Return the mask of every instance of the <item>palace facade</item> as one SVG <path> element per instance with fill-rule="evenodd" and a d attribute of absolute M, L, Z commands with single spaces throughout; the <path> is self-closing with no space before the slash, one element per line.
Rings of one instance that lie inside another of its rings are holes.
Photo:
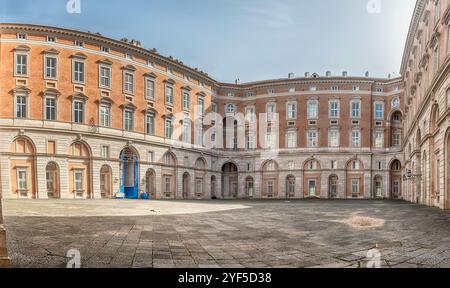
<path fill-rule="evenodd" d="M 160 55 L 156 50 L 143 49 L 138 41 L 114 40 L 95 34 L 51 27 L 1 23 L 0 93 L 2 100 L 0 110 L 0 185 L 3 198 L 22 199 L 95 199 L 116 197 L 137 198 L 144 191 L 153 199 L 268 199 L 334 198 L 343 199 L 402 198 L 402 138 L 404 102 L 404 86 L 401 78 L 379 79 L 368 77 L 351 77 L 345 72 L 337 77 L 328 72 L 323 76 L 313 73 L 297 78 L 291 74 L 284 79 L 241 84 L 237 81 L 233 84 L 217 82 L 205 73 L 188 67 L 178 60 Z"/>

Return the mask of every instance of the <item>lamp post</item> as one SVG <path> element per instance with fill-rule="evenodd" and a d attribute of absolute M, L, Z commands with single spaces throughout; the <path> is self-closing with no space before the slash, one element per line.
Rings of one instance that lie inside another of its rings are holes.
<path fill-rule="evenodd" d="M 0 268 L 6 268 L 10 267 L 10 260 L 8 257 L 6 245 L 6 232 L 3 226 L 2 210 L 1 199 L 1 193 L 0 195 Z"/>

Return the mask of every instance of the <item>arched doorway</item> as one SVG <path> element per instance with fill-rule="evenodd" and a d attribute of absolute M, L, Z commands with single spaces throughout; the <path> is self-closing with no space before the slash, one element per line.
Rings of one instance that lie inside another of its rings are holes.
<path fill-rule="evenodd" d="M 391 163 L 390 168 L 390 189 L 389 198 L 392 199 L 399 199 L 402 195 L 402 166 L 399 160 L 395 160 Z"/>
<path fill-rule="evenodd" d="M 205 184 L 206 166 L 206 162 L 203 158 L 199 158 L 196 162 L 195 167 L 195 197 L 198 199 L 202 199 L 204 196 Z"/>
<path fill-rule="evenodd" d="M 252 198 L 254 197 L 254 181 L 253 177 L 249 176 L 246 178 L 245 187 L 246 197 L 251 199 Z"/>
<path fill-rule="evenodd" d="M 184 173 L 183 176 L 182 194 L 183 199 L 189 199 L 190 195 L 190 177 L 189 173 Z"/>
<path fill-rule="evenodd" d="M 178 193 L 176 177 L 177 173 L 177 158 L 173 153 L 169 151 L 169 152 L 165 153 L 162 159 L 162 193 L 165 198 L 173 199 L 178 197 Z"/>
<path fill-rule="evenodd" d="M 346 195 L 347 198 L 363 198 L 365 194 L 364 186 L 364 167 L 362 162 L 358 159 L 355 158 L 347 162 L 346 169 L 346 181 L 347 179 L 346 188 L 347 188 Z"/>
<path fill-rule="evenodd" d="M 262 167 L 262 191 L 261 196 L 264 198 L 275 198 L 278 196 L 278 192 L 279 188 L 278 186 L 279 174 L 278 163 L 272 160 L 268 160 L 270 161 L 265 162 Z"/>
<path fill-rule="evenodd" d="M 156 178 L 156 174 L 154 170 L 153 169 L 149 169 L 146 173 L 146 192 L 149 196 L 150 194 L 150 199 L 154 199 L 153 200 L 157 198 L 156 195 L 156 182 L 155 184 Z"/>
<path fill-rule="evenodd" d="M 25 199 L 30 198 L 37 198 L 36 191 L 36 183 L 35 154 L 36 151 L 34 143 L 28 137 L 18 137 L 11 143 L 10 152 L 12 155 L 10 162 L 11 172 L 10 176 L 12 197 Z"/>
<path fill-rule="evenodd" d="M 291 175 L 288 175 L 286 179 L 286 197 L 287 199 L 294 198 L 295 196 L 296 184 L 296 180 L 295 176 Z"/>
<path fill-rule="evenodd" d="M 69 153 L 70 157 L 68 162 L 69 178 L 69 190 L 73 195 L 74 198 L 79 199 L 87 199 L 92 198 L 91 189 L 91 150 L 87 143 L 83 141 L 75 141 L 69 148 Z"/>
<path fill-rule="evenodd" d="M 373 197 L 376 198 L 382 198 L 383 196 L 383 180 L 381 176 L 378 175 L 374 177 L 374 183 L 373 187 L 374 187 Z"/>
<path fill-rule="evenodd" d="M 104 198 L 112 198 L 113 193 L 112 192 L 112 171 L 111 167 L 107 165 L 103 165 L 100 171 L 100 187 L 101 197 Z"/>
<path fill-rule="evenodd" d="M 338 176 L 334 175 L 331 175 L 329 178 L 328 190 L 329 196 L 328 194 L 329 199 L 336 199 L 338 196 Z"/>
<path fill-rule="evenodd" d="M 237 198 L 238 196 L 238 167 L 233 163 L 228 163 L 224 164 L 222 168 L 222 198 Z"/>
<path fill-rule="evenodd" d="M 320 163 L 314 159 L 310 159 L 305 162 L 303 166 L 304 170 L 303 181 L 304 181 L 303 185 L 304 189 L 303 188 L 304 197 L 309 198 L 321 198 L 321 178 L 322 174 L 321 167 Z"/>
<path fill-rule="evenodd" d="M 137 152 L 131 147 L 125 147 L 120 154 L 121 168 L 120 187 L 120 191 L 123 196 L 128 199 L 139 199 L 139 180 L 138 161 L 139 161 Z"/>
<path fill-rule="evenodd" d="M 46 167 L 46 180 L 47 194 L 48 198 L 60 198 L 60 189 L 59 170 L 59 166 L 54 162 L 49 162 Z"/>

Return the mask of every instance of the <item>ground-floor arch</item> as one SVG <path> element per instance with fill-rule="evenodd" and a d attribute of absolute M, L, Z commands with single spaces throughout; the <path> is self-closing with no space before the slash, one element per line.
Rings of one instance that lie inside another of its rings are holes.
<path fill-rule="evenodd" d="M 249 198 L 253 198 L 254 196 L 254 178 L 250 176 L 248 176 L 245 181 L 245 187 L 246 197 Z"/>
<path fill-rule="evenodd" d="M 182 198 L 185 199 L 189 199 L 190 197 L 190 186 L 191 178 L 190 174 L 186 172 L 186 173 L 183 174 L 182 191 Z"/>
<path fill-rule="evenodd" d="M 332 175 L 329 177 L 328 184 L 328 196 L 330 199 L 334 199 L 338 197 L 338 181 L 339 179 L 337 175 Z"/>
<path fill-rule="evenodd" d="M 130 147 L 125 147 L 120 154 L 121 171 L 120 184 L 120 191 L 123 196 L 128 199 L 139 199 L 139 171 L 138 167 L 139 159 L 136 150 Z"/>
<path fill-rule="evenodd" d="M 390 166 L 390 187 L 389 198 L 392 199 L 398 199 L 402 197 L 402 166 L 400 161 L 396 159 L 396 160 L 392 161 L 392 162 Z"/>
<path fill-rule="evenodd" d="M 286 197 L 287 199 L 296 197 L 295 196 L 296 184 L 296 177 L 292 175 L 288 175 L 286 178 Z"/>
<path fill-rule="evenodd" d="M 53 162 L 49 162 L 46 167 L 46 179 L 47 197 L 51 199 L 54 198 L 60 198 L 60 180 L 59 167 L 57 163 Z"/>
<path fill-rule="evenodd" d="M 222 170 L 222 198 L 237 198 L 238 196 L 238 179 L 239 173 L 237 165 L 233 163 L 229 162 L 223 165 Z"/>
<path fill-rule="evenodd" d="M 100 171 L 100 193 L 102 198 L 111 198 L 113 197 L 112 186 L 112 170 L 110 166 L 108 165 L 103 165 Z"/>
<path fill-rule="evenodd" d="M 153 169 L 149 169 L 146 173 L 146 192 L 150 197 L 150 199 L 156 199 L 156 174 L 154 170 Z"/>

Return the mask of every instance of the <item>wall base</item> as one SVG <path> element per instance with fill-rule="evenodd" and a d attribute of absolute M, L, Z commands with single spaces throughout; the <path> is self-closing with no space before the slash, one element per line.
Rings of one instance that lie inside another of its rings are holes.
<path fill-rule="evenodd" d="M 0 268 L 9 268 L 10 266 L 10 260 L 8 257 L 6 245 L 6 232 L 3 226 L 1 224 L 0 226 Z"/>

